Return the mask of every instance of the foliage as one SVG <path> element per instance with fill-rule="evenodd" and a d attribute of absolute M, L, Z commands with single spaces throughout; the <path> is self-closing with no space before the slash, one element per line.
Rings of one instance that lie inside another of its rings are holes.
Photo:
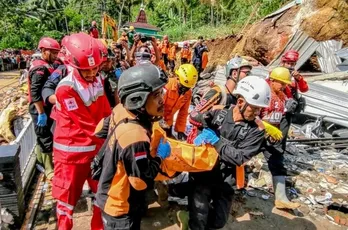
<path fill-rule="evenodd" d="M 51 36 L 59 40 L 65 34 L 80 31 L 83 23 L 83 32 L 87 30 L 91 21 L 95 19 L 100 26 L 102 12 L 106 12 L 117 21 L 121 20 L 121 25 L 129 21 L 134 21 L 143 1 L 146 11 L 148 22 L 162 28 L 162 34 L 168 34 L 172 40 L 180 40 L 196 38 L 199 35 L 203 35 L 207 38 L 219 37 L 238 32 L 244 25 L 254 10 L 255 12 L 254 17 L 249 20 L 250 24 L 275 10 L 285 3 L 285 0 L 88 0 L 84 1 L 80 0 L 9 0 L 0 2 L 1 9 L 0 14 L 2 19 L 0 22 L 0 49 L 11 48 L 27 48 L 32 49 L 36 47 L 37 43 L 42 36 Z"/>

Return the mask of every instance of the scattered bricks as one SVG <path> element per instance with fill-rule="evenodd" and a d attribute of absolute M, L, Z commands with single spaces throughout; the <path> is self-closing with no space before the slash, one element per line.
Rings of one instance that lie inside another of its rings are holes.
<path fill-rule="evenodd" d="M 339 216 L 335 216 L 334 219 L 335 223 L 340 224 L 340 217 Z"/>

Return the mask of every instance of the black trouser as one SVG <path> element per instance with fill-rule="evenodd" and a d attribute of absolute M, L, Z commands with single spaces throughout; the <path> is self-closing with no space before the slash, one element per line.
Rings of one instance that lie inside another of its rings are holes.
<path fill-rule="evenodd" d="M 282 148 L 282 144 L 281 142 L 277 142 L 277 143 L 272 145 L 268 145 L 265 140 L 262 150 L 264 155 L 268 163 L 268 166 L 272 176 L 285 176 L 287 172 L 285 167 L 284 166 L 284 158 L 283 153 L 284 155 L 284 151 Z"/>
<path fill-rule="evenodd" d="M 203 64 L 199 63 L 193 63 L 193 64 L 196 69 L 198 73 L 198 77 L 200 80 L 200 74 L 202 70 L 201 65 Z"/>
<path fill-rule="evenodd" d="M 38 114 L 34 112 L 32 106 L 35 106 L 33 105 L 29 105 L 32 107 L 28 110 L 30 110 L 30 114 L 32 118 L 34 126 L 34 130 L 36 135 L 37 143 L 38 144 L 40 148 L 42 153 L 47 154 L 52 154 L 53 148 L 53 135 L 51 131 L 51 127 L 53 123 L 53 121 L 50 117 L 50 108 L 45 108 L 45 112 L 47 116 L 47 122 L 46 126 L 41 127 L 37 125 L 38 118 Z"/>
<path fill-rule="evenodd" d="M 170 70 L 173 71 L 174 71 L 175 65 L 175 61 L 174 60 L 170 60 L 169 62 L 170 66 Z"/>
<path fill-rule="evenodd" d="M 291 125 L 293 114 L 287 113 L 286 114 L 283 118 L 282 118 L 280 126 L 280 130 L 282 131 L 283 137 L 282 142 L 281 140 L 282 148 L 285 152 L 286 148 L 286 143 L 288 135 L 289 130 Z"/>
<path fill-rule="evenodd" d="M 166 54 L 162 53 L 163 58 L 165 66 L 167 67 L 168 63 L 169 59 L 168 61 L 168 54 Z"/>
<path fill-rule="evenodd" d="M 189 63 L 188 59 L 186 58 L 181 58 L 181 64 L 185 64 Z"/>
<path fill-rule="evenodd" d="M 215 229 L 223 228 L 227 222 L 232 204 L 232 200 L 234 192 L 232 185 L 232 176 L 230 176 L 220 183 L 213 183 L 209 184 L 205 183 L 201 183 L 195 180 L 190 173 L 191 192 L 188 199 L 189 219 L 189 226 L 191 230 L 203 230 L 212 228 Z"/>
<path fill-rule="evenodd" d="M 140 230 L 141 220 L 141 216 L 140 214 L 128 215 L 128 214 L 117 217 L 114 217 L 109 215 L 104 212 L 102 212 L 102 217 L 104 228 L 106 230 Z"/>

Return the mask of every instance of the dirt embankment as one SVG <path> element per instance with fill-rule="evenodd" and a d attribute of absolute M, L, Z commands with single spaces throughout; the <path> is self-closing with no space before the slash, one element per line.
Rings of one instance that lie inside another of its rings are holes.
<path fill-rule="evenodd" d="M 263 64 L 266 65 L 282 51 L 289 40 L 298 29 L 303 31 L 316 40 L 321 41 L 333 39 L 343 41 L 344 46 L 348 46 L 348 4 L 346 0 L 306 0 L 301 4 L 293 7 L 287 10 L 284 14 L 265 19 L 253 24 L 245 33 L 234 36 L 229 36 L 225 38 L 213 39 L 207 43 L 210 50 L 209 55 L 209 65 L 214 67 L 220 64 L 224 64 L 236 54 L 249 56 L 253 57 Z"/>

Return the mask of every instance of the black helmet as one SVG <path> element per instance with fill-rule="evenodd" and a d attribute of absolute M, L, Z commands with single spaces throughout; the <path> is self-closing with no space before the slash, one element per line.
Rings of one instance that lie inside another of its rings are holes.
<path fill-rule="evenodd" d="M 136 110 L 141 108 L 145 105 L 147 98 L 149 94 L 164 86 L 168 82 L 168 78 L 166 74 L 156 66 L 150 63 L 145 63 L 130 68 L 126 70 L 122 73 L 118 82 L 118 92 L 120 100 L 126 109 L 131 110 Z"/>

